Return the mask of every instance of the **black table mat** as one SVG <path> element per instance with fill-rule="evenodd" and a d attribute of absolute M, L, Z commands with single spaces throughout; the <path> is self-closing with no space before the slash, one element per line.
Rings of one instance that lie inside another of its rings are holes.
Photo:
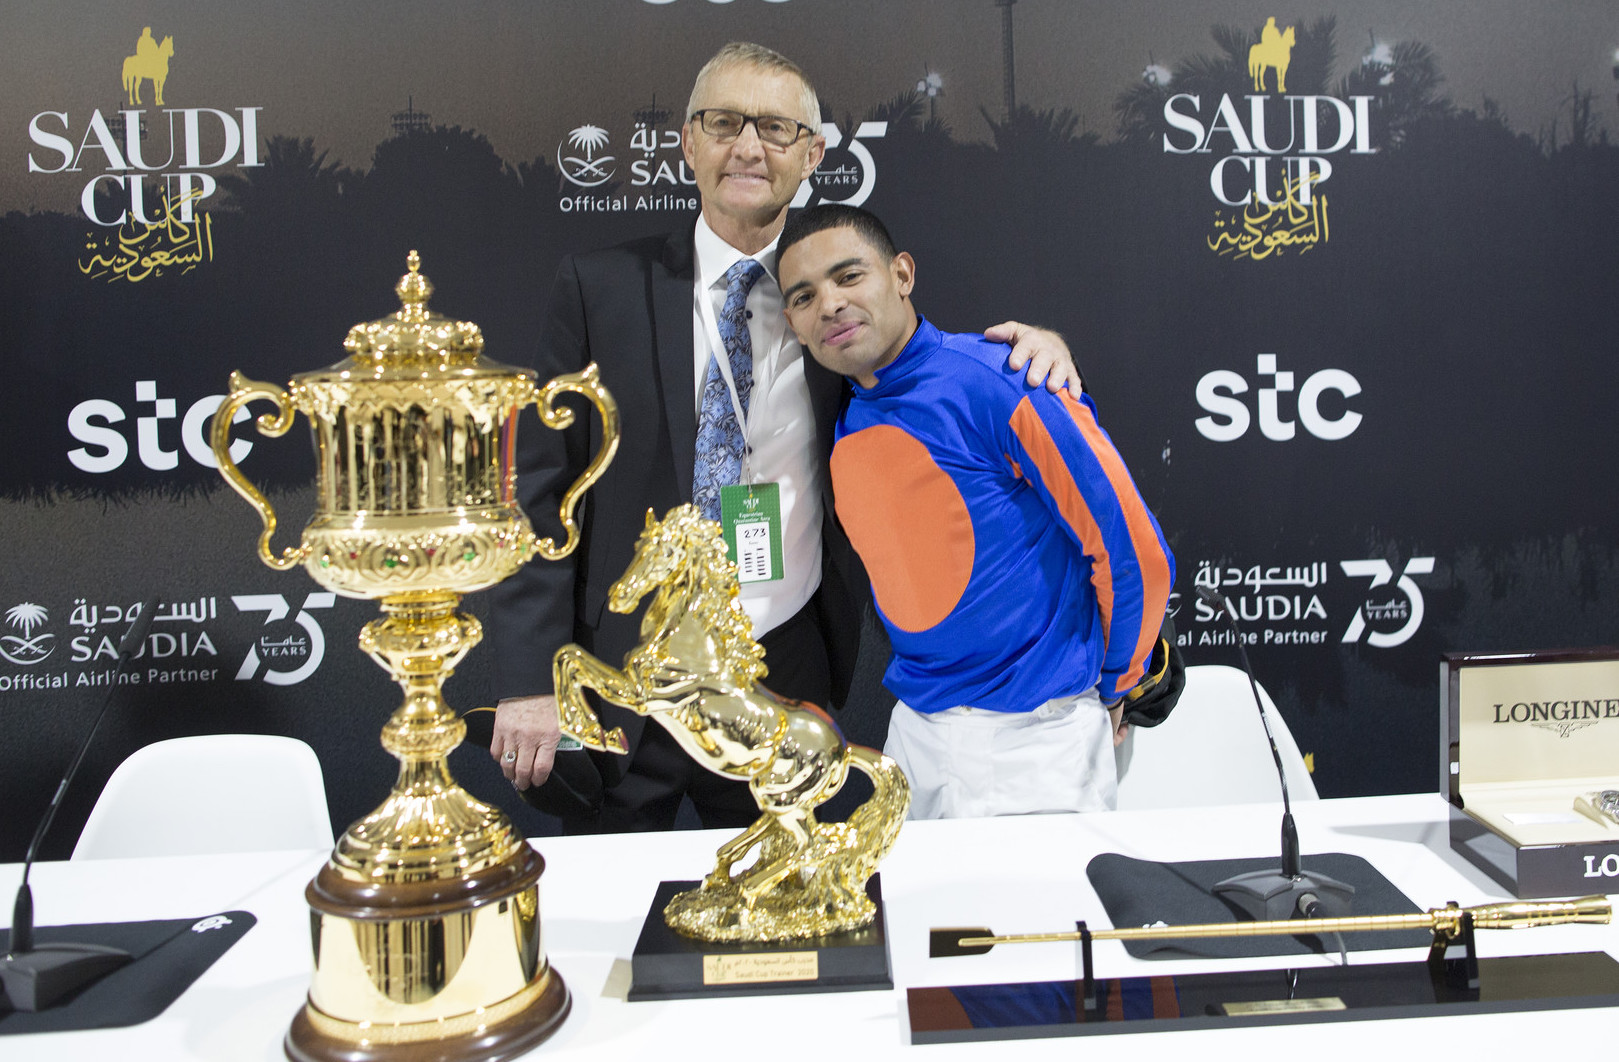
<path fill-rule="evenodd" d="M 1249 920 L 1209 891 L 1214 884 L 1236 875 L 1279 867 L 1279 857 L 1159 863 L 1106 852 L 1090 860 L 1086 875 L 1100 897 L 1113 927 L 1146 926 L 1160 921 L 1172 925 L 1244 921 Z M 1128 953 L 1136 958 L 1239 957 L 1337 952 L 1338 940 L 1330 935 L 1175 939 L 1123 942 Z M 1396 915 L 1423 911 L 1364 859 L 1347 853 L 1319 853 L 1301 857 L 1303 870 L 1317 872 L 1354 886 L 1356 891 L 1350 915 Z M 1344 944 L 1351 952 L 1429 946 L 1431 933 L 1416 930 L 1344 933 Z M 1429 906 L 1442 906 L 1447 898 L 1438 897 Z"/>
<path fill-rule="evenodd" d="M 160 1014 L 257 922 L 255 916 L 245 911 L 230 911 L 211 916 L 155 921 L 40 927 L 35 930 L 35 944 L 64 943 L 99 944 L 130 952 L 133 961 L 80 990 L 79 994 L 48 1010 L 34 1013 L 10 1010 L 10 1004 L 0 997 L 0 1035 L 125 1027 L 150 1020 Z M 0 954 L 9 949 L 10 931 L 0 931 Z"/>

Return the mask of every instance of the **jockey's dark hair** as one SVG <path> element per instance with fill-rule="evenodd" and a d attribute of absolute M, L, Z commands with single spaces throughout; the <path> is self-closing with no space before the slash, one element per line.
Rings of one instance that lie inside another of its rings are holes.
<path fill-rule="evenodd" d="M 875 215 L 863 209 L 839 203 L 823 203 L 789 216 L 778 243 L 778 260 L 791 246 L 813 234 L 831 229 L 845 227 L 854 229 L 880 256 L 883 262 L 891 261 L 898 251 L 887 229 Z"/>

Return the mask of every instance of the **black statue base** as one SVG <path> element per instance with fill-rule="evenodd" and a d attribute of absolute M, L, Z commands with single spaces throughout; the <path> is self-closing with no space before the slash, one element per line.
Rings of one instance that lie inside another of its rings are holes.
<path fill-rule="evenodd" d="M 874 923 L 863 930 L 800 941 L 763 944 L 710 943 L 687 938 L 666 926 L 662 912 L 675 893 L 695 888 L 698 881 L 661 882 L 632 955 L 632 981 L 627 999 L 633 1001 L 838 991 L 888 990 L 893 988 L 878 874 L 867 882 L 867 892 L 878 906 Z"/>
<path fill-rule="evenodd" d="M 1619 1006 L 1619 963 L 1603 952 L 1478 959 L 1476 987 L 1451 975 L 1445 963 L 1409 962 L 1355 966 L 1095 980 L 1093 1004 L 1087 1008 L 1082 980 L 908 989 L 908 1006 L 912 1044 L 926 1044 L 1108 1034 Z"/>

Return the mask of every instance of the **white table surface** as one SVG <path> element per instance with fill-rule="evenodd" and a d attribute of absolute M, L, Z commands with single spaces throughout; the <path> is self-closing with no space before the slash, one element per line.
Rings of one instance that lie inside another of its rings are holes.
<path fill-rule="evenodd" d="M 1106 917 L 1083 872 L 1093 855 L 1110 851 L 1159 861 L 1257 856 L 1277 850 L 1279 805 L 908 823 L 881 869 L 896 990 L 628 1003 L 629 958 L 658 882 L 699 877 L 708 870 L 724 831 L 545 839 L 541 902 L 546 952 L 573 992 L 573 1011 L 559 1032 L 530 1057 L 550 1059 L 678 1059 L 742 1054 L 751 1059 L 864 1059 L 904 1054 L 939 1062 L 961 1057 L 1131 1059 L 1181 1052 L 1376 1060 L 1379 1054 L 1464 1051 L 1471 1058 L 1578 1057 L 1609 1050 L 1619 1036 L 1619 1009 L 1595 1009 L 963 1044 L 911 1046 L 905 1019 L 905 987 L 1065 979 L 1075 976 L 1072 944 L 1006 946 L 977 957 L 928 959 L 926 934 L 932 926 L 987 925 L 999 933 L 1059 930 L 1084 917 L 1096 928 Z M 281 852 L 211 857 L 42 863 L 32 873 L 37 925 L 187 917 L 240 908 L 255 913 L 259 923 L 159 1018 L 129 1029 L 0 1037 L 0 1058 L 10 1062 L 75 1059 L 255 1061 L 282 1060 L 281 1037 L 307 991 L 310 969 L 308 915 L 302 892 L 326 852 Z M 1294 810 L 1304 852 L 1347 851 L 1363 855 L 1421 907 L 1510 900 L 1494 883 L 1448 850 L 1445 802 L 1435 794 L 1300 803 Z M 1619 926 L 1571 926 L 1479 935 L 1484 956 L 1601 950 L 1619 958 Z M 1137 961 L 1111 941 L 1094 945 L 1098 974 L 1104 977 L 1277 967 L 1278 959 Z M 1351 962 L 1423 958 L 1419 950 L 1351 955 Z M 14 895 L 21 867 L 0 865 L 0 898 Z M 1337 963 L 1335 956 L 1289 959 L 1292 965 Z"/>

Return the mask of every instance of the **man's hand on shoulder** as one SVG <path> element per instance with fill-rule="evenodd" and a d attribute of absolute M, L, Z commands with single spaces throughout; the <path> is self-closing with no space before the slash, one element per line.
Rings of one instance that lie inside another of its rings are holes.
<path fill-rule="evenodd" d="M 1068 347 L 1061 335 L 1053 331 L 1014 321 L 1007 321 L 986 330 L 983 335 L 991 341 L 1010 344 L 1013 348 L 1007 363 L 1015 370 L 1027 368 L 1026 380 L 1034 388 L 1044 383 L 1047 390 L 1055 394 L 1066 386 L 1076 396 L 1082 391 L 1083 381 Z"/>
<path fill-rule="evenodd" d="M 519 790 L 543 784 L 550 775 L 561 734 L 555 696 L 541 695 L 501 700 L 497 706 L 490 751 L 506 778 Z"/>

